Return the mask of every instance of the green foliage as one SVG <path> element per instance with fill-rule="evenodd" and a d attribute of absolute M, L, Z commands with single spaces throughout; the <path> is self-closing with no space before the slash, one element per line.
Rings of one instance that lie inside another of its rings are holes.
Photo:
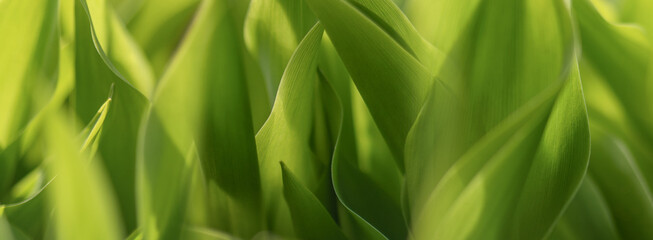
<path fill-rule="evenodd" d="M 649 0 L 533 0 L 527 1 L 431 0 L 0 0 L 0 239 L 530 239 L 653 239 L 653 47 L 653 3 Z"/>

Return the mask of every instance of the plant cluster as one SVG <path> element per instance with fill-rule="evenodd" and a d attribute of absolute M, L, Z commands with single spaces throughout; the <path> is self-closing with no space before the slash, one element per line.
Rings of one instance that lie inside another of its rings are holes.
<path fill-rule="evenodd" d="M 653 239 L 653 19 L 652 0 L 93 0 L 0 0 L 0 239 L 380 239 Z"/>

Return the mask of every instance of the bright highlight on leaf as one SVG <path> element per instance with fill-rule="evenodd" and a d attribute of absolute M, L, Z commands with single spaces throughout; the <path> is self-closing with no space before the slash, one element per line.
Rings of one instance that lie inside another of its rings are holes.
<path fill-rule="evenodd" d="M 653 93 L 653 2 L 646 0 L 206 0 L 0 0 L 0 239 L 412 239 L 653 239 Z"/>

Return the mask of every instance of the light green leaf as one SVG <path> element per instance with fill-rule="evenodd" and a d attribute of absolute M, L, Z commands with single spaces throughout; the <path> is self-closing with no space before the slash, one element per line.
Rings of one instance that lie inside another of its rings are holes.
<path fill-rule="evenodd" d="M 57 239 L 118 239 L 124 236 L 119 219 L 119 213 L 106 177 L 103 172 L 99 161 L 90 161 L 84 158 L 79 149 L 82 144 L 74 140 L 72 127 L 67 126 L 61 113 L 55 112 L 50 116 L 43 133 L 47 148 L 47 153 L 50 158 L 51 164 L 48 170 L 48 176 L 57 176 L 48 192 L 50 205 L 54 210 L 56 233 Z"/>
<path fill-rule="evenodd" d="M 80 135 L 84 138 L 83 144 L 80 151 L 89 153 L 90 159 L 95 155 L 99 143 L 98 139 L 100 138 L 104 121 L 109 110 L 113 88 L 112 86 L 111 88 L 108 99 L 101 105 L 96 114 L 82 131 Z"/>
<path fill-rule="evenodd" d="M 192 141 L 196 141 L 205 175 L 219 186 L 232 197 L 236 216 L 232 219 L 236 234 L 244 238 L 252 237 L 261 226 L 261 199 L 260 180 L 252 120 L 240 58 L 239 45 L 233 28 L 232 17 L 227 10 L 227 0 L 210 0 L 202 3 L 198 14 L 191 29 L 163 78 L 154 100 L 153 117 L 159 118 L 165 131 L 183 153 Z"/>
<path fill-rule="evenodd" d="M 575 192 L 585 172 L 589 153 L 589 136 L 587 117 L 577 67 L 573 67 L 562 82 L 554 82 L 474 144 L 464 155 L 457 157 L 459 149 L 454 149 L 445 139 L 457 136 L 450 127 L 461 129 L 475 129 L 464 125 L 470 123 L 469 115 L 465 114 L 465 103 L 450 89 L 438 84 L 435 88 L 407 141 L 407 174 L 413 174 L 422 182 L 407 190 L 415 196 L 410 205 L 413 216 L 414 232 L 417 239 L 439 238 L 452 239 L 468 238 L 475 239 L 520 239 L 526 236 L 540 238 L 545 236 Z M 453 166 L 443 173 L 426 201 L 418 194 L 435 176 L 425 175 L 430 170 L 418 168 L 425 158 L 444 162 L 443 156 L 451 156 Z M 457 130 L 464 138 L 468 132 Z M 569 130 L 563 126 L 575 126 Z"/>
<path fill-rule="evenodd" d="M 587 0 L 573 0 L 574 12 L 577 17 L 580 35 L 583 45 L 584 58 L 590 66 L 595 75 L 601 78 L 601 82 L 605 83 L 616 98 L 615 102 L 620 106 L 623 113 L 621 117 L 613 113 L 597 115 L 606 117 L 612 122 L 616 123 L 615 132 L 622 132 L 624 127 L 631 131 L 624 131 L 628 136 L 619 136 L 626 139 L 637 156 L 635 160 L 642 169 L 642 172 L 650 187 L 653 182 L 653 162 L 649 161 L 653 155 L 646 143 L 653 142 L 653 125 L 650 120 L 653 115 L 653 109 L 648 105 L 642 103 L 651 101 L 651 88 L 649 74 L 651 67 L 651 45 L 640 28 L 632 26 L 608 23 Z M 596 105 L 594 109 L 601 109 L 600 105 Z"/>
<path fill-rule="evenodd" d="M 89 16 L 89 20 L 92 25 L 94 41 L 97 41 L 97 48 L 102 50 L 117 71 L 119 76 L 131 84 L 143 94 L 148 97 L 150 96 L 154 86 L 154 75 L 148 62 L 144 54 L 141 49 L 132 38 L 125 27 L 116 14 L 111 5 L 110 1 L 104 0 L 84 0 L 82 3 Z M 83 26 L 78 25 L 78 28 Z"/>
<path fill-rule="evenodd" d="M 139 10 L 127 24 L 127 28 L 133 37 L 134 41 L 140 46 L 150 62 L 155 76 L 160 77 L 165 71 L 166 67 L 169 63 L 174 52 L 177 48 L 181 41 L 185 31 L 191 22 L 194 13 L 196 13 L 200 0 L 144 0 Z"/>
<path fill-rule="evenodd" d="M 563 1 L 532 1 L 516 4 L 507 1 L 482 5 L 458 37 L 439 76 L 443 83 L 436 82 L 432 93 L 411 131 L 406 144 L 406 189 L 408 204 L 417 236 L 429 238 L 436 236 L 448 238 L 456 231 L 460 233 L 456 238 L 480 238 L 483 231 L 486 239 L 499 238 L 519 238 L 545 235 L 575 192 L 585 172 L 589 150 L 589 133 L 584 101 L 576 64 L 569 11 Z M 467 224 L 456 222 L 466 218 L 477 220 Z M 457 9 L 465 9 L 464 2 L 456 2 Z M 447 21 L 455 22 L 459 16 L 455 15 Z M 486 194 L 485 189 L 491 190 L 498 193 Z M 466 204 L 470 209 L 458 209 Z M 542 17 L 552 21 L 541 22 Z"/>
<path fill-rule="evenodd" d="M 319 185 L 315 175 L 320 172 L 320 163 L 314 157 L 309 146 L 309 141 L 312 119 L 313 96 L 317 74 L 316 70 L 317 56 L 323 31 L 319 24 L 312 28 L 293 54 L 281 80 L 274 106 L 268 119 L 256 136 L 257 147 L 263 192 L 264 207 L 269 228 L 278 233 L 286 235 L 290 234 L 289 217 L 288 206 L 282 201 L 281 190 L 281 175 L 276 166 L 282 160 L 297 176 L 300 182 L 309 189 L 314 190 Z"/>
<path fill-rule="evenodd" d="M 481 0 L 462 0 L 458 1 L 438 0 L 406 0 L 406 13 L 414 25 L 421 35 L 444 53 L 449 54 L 456 44 L 460 41 L 463 34 L 478 15 L 480 10 L 476 10 L 485 2 Z"/>
<path fill-rule="evenodd" d="M 532 157 L 535 152 L 535 147 L 544 127 L 542 118 L 547 116 L 559 87 L 552 87 L 530 102 L 485 136 L 462 156 L 444 175 L 421 208 L 411 205 L 413 215 L 414 233 L 417 239 L 432 238 L 436 236 L 443 237 L 454 237 L 445 232 L 451 235 L 453 230 L 461 234 L 456 238 L 472 237 L 468 235 L 477 228 L 478 219 L 486 215 L 482 214 L 483 205 L 492 194 L 486 194 L 482 189 L 486 181 L 491 181 L 492 175 L 500 173 L 499 169 L 510 170 L 514 173 L 525 164 L 519 161 L 520 157 Z M 432 96 L 447 96 L 447 90 L 440 85 L 436 85 Z M 475 221 L 468 221 L 468 224 L 454 223 L 450 221 L 457 220 L 455 215 L 462 215 Z M 502 191 L 508 191 L 509 186 L 503 186 Z M 466 203 L 469 210 L 461 209 Z M 507 193 L 503 192 L 495 196 L 500 197 Z M 429 100 L 426 106 L 430 105 L 433 101 Z M 516 165 L 509 168 L 504 168 L 508 165 Z M 498 191 L 499 185 L 492 188 Z M 516 180 L 513 184 L 522 184 Z M 416 126 L 420 126 L 419 119 Z M 467 198 L 467 202 L 460 201 Z M 493 228 L 483 229 L 488 231 Z M 458 206 L 457 210 L 452 208 Z M 472 198 L 476 196 L 476 201 Z M 465 192 L 468 196 L 464 196 Z"/>
<path fill-rule="evenodd" d="M 18 158 L 23 155 L 23 149 L 27 149 L 18 140 L 28 124 L 46 104 L 48 98 L 52 95 L 56 81 L 59 53 L 59 43 L 57 35 L 57 6 L 58 2 L 53 0 L 28 1 L 14 0 L 0 1 L 0 35 L 4 36 L 0 38 L 0 71 L 3 75 L 0 79 L 0 119 L 0 202 L 9 189 L 19 164 Z"/>
<path fill-rule="evenodd" d="M 193 146 L 197 145 L 197 150 L 207 178 L 217 183 L 233 200 L 236 216 L 232 219 L 235 233 L 246 238 L 253 236 L 260 227 L 260 184 L 253 131 L 245 87 L 239 62 L 231 60 L 238 57 L 239 51 L 234 39 L 231 18 L 226 11 L 226 0 L 209 0 L 203 2 L 193 25 L 170 66 L 164 75 L 153 101 L 153 106 L 142 137 L 141 180 L 140 189 L 160 197 L 152 198 L 145 193 L 140 195 L 141 201 L 141 223 L 147 226 L 143 233 L 146 238 L 153 237 L 174 238 L 179 236 L 184 219 L 178 215 L 184 212 L 187 190 L 192 169 L 190 159 L 184 157 L 187 153 L 195 151 Z M 158 204 L 159 199 L 168 199 L 168 205 Z M 166 149 L 172 153 L 159 153 L 160 149 Z M 160 165 L 161 158 L 165 159 L 166 165 Z M 153 213 L 157 218 L 148 218 Z"/>
<path fill-rule="evenodd" d="M 18 229 L 14 227 L 8 222 L 6 217 L 4 213 L 4 206 L 0 205 L 0 236 L 2 239 L 11 240 L 24 240 L 31 239 L 21 231 Z"/>
<path fill-rule="evenodd" d="M 315 22 L 315 18 L 302 0 L 252 0 L 246 16 L 244 28 L 245 43 L 249 52 L 257 61 L 264 78 L 269 99 L 272 104 L 276 96 L 283 73 L 294 51 L 301 40 Z"/>
<path fill-rule="evenodd" d="M 122 22 L 128 23 L 132 19 L 136 13 L 140 11 L 142 6 L 144 5 L 145 0 L 108 0 L 113 4 L 111 4 L 115 10 L 116 14 Z"/>
<path fill-rule="evenodd" d="M 47 90 L 52 90 L 56 79 L 56 72 L 58 55 L 57 18 L 57 1 L 53 0 L 25 1 L 17 0 L 8 0 L 0 2 L 0 33 L 3 37 L 0 40 L 0 67 L 3 76 L 0 82 L 0 115 L 4 116 L 0 120 L 0 149 L 6 148 L 18 135 L 32 117 L 42 108 L 45 103 L 31 97 L 32 91 L 41 91 L 50 94 Z M 11 172 L 7 172 L 4 176 L 10 176 Z"/>
<path fill-rule="evenodd" d="M 380 27 L 407 51 L 416 58 L 433 74 L 438 73 L 444 56 L 439 50 L 434 47 L 425 39 L 420 35 L 412 24 L 397 5 L 390 1 L 358 0 L 347 0 L 357 9 Z"/>

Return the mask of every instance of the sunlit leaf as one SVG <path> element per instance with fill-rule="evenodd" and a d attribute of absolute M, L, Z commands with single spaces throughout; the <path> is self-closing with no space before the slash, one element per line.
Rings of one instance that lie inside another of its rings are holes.
<path fill-rule="evenodd" d="M 56 233 L 57 239 L 86 239 L 90 238 L 105 239 L 117 239 L 123 236 L 122 226 L 119 221 L 119 214 L 106 177 L 103 172 L 99 161 L 92 161 L 86 158 L 79 150 L 81 143 L 75 140 L 72 128 L 67 125 L 60 113 L 51 115 L 44 134 L 47 145 L 47 153 L 51 162 L 51 167 L 48 171 L 48 176 L 57 176 L 48 192 L 49 201 L 54 213 Z"/>
<path fill-rule="evenodd" d="M 251 0 L 244 26 L 245 42 L 248 50 L 258 62 L 266 84 L 267 94 L 271 101 L 275 99 L 283 73 L 295 49 L 304 36 L 315 22 L 315 20 L 310 11 L 302 0 Z"/>
<path fill-rule="evenodd" d="M 309 137 L 311 125 L 313 94 L 317 77 L 316 67 L 317 63 L 317 56 L 323 31 L 319 24 L 312 28 L 300 44 L 290 60 L 282 78 L 273 109 L 268 119 L 256 136 L 258 157 L 260 166 L 264 205 L 267 220 L 270 228 L 283 234 L 290 234 L 288 206 L 284 203 L 281 195 L 282 185 L 281 173 L 276 166 L 282 161 L 294 172 L 300 182 L 309 189 L 314 190 L 318 184 L 315 174 L 319 172 L 320 163 L 315 159 L 309 147 Z"/>
<path fill-rule="evenodd" d="M 0 83 L 0 126 L 0 198 L 9 188 L 15 174 L 20 148 L 20 143 L 15 142 L 28 123 L 44 106 L 47 102 L 48 96 L 52 94 L 56 82 L 59 47 L 57 21 L 58 17 L 57 6 L 57 1 L 51 0 L 31 1 L 9 0 L 0 2 L 0 34 L 4 37 L 0 37 L 0 71 L 2 75 Z M 32 96 L 33 91 L 37 91 L 46 96 Z"/>

